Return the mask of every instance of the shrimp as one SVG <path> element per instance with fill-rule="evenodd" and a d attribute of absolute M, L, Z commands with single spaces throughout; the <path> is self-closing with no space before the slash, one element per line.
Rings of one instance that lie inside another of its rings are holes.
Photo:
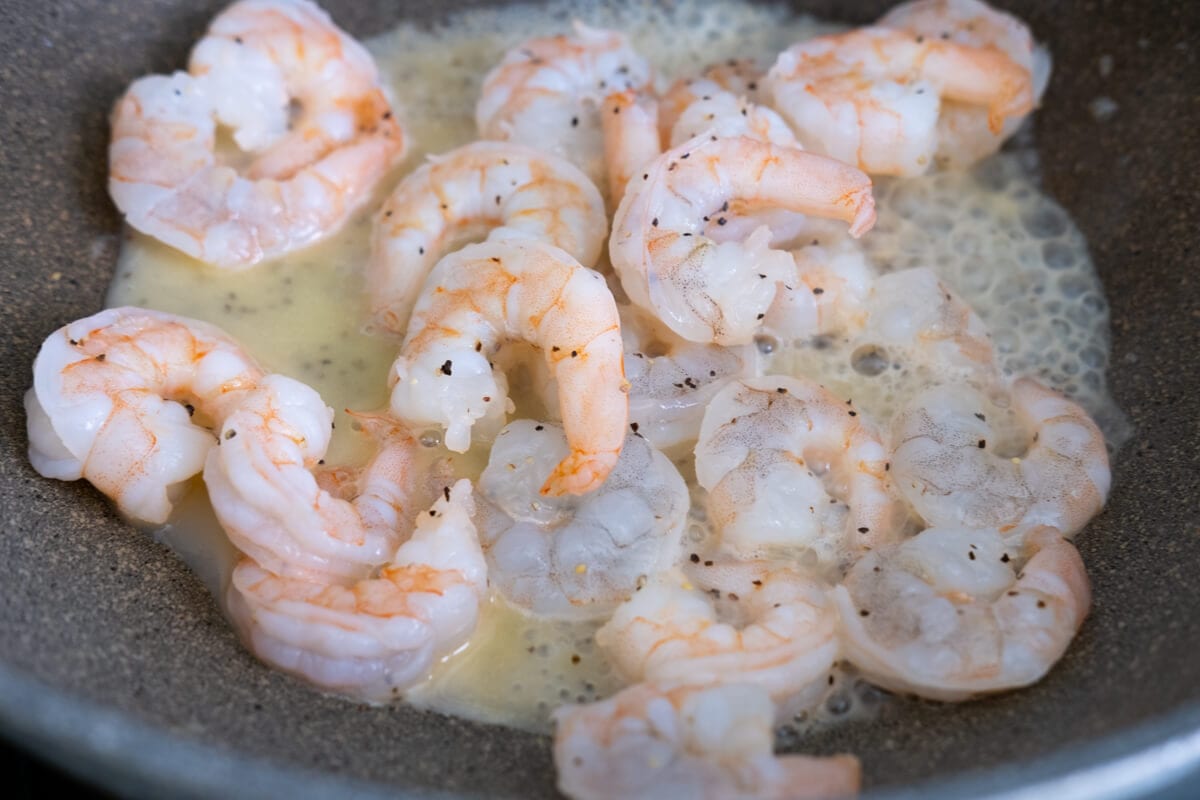
<path fill-rule="evenodd" d="M 884 687 L 938 700 L 959 701 L 978 694 L 1022 687 L 1040 680 L 1063 654 L 1090 609 L 1090 587 L 1083 563 L 1076 549 L 1052 527 L 1036 527 L 1021 547 L 1012 546 L 997 529 L 930 528 L 894 548 L 872 552 L 857 563 L 833 594 L 842 621 L 844 655 L 870 680 Z"/>
<path fill-rule="evenodd" d="M 109 192 L 131 226 L 194 258 L 225 269 L 243 269 L 299 249 L 335 232 L 370 196 L 379 179 L 403 154 L 406 139 L 380 86 L 377 70 L 367 50 L 337 28 L 323 11 L 307 0 L 240 0 L 220 14 L 192 53 L 188 72 L 144 77 L 134 82 L 116 105 L 112 117 Z M 251 161 L 243 171 L 220 161 L 216 145 L 218 124 L 231 127 L 233 142 Z"/>
<path fill-rule="evenodd" d="M 607 173 L 610 206 L 614 208 L 619 204 L 629 180 L 644 166 L 661 154 L 663 148 L 658 132 L 658 103 L 646 94 L 632 91 L 611 94 L 605 101 L 601 116 L 601 126 Z"/>
<path fill-rule="evenodd" d="M 669 140 L 680 118 L 687 108 L 699 99 L 719 92 L 726 93 L 760 107 L 766 100 L 762 85 L 765 70 L 755 59 L 729 59 L 728 61 L 710 65 L 698 77 L 678 80 L 668 88 L 659 101 L 660 135 L 665 140 Z"/>
<path fill-rule="evenodd" d="M 998 437 L 984 414 L 985 401 L 980 392 L 968 386 L 948 384 L 934 387 L 918 395 L 892 421 L 893 450 L 891 471 L 897 488 L 929 526 L 996 527 L 1015 538 L 1032 526 L 1050 525 L 1071 537 L 1102 509 L 1112 480 L 1103 434 L 1081 407 L 1031 378 L 1017 379 L 1012 388 L 1012 405 L 1030 446 L 1019 458 L 1005 458 L 995 453 Z"/>
<path fill-rule="evenodd" d="M 625 344 L 624 370 L 630 385 L 630 426 L 657 448 L 666 451 L 694 442 L 698 436 L 704 411 L 716 393 L 728 380 L 758 374 L 758 353 L 752 345 L 726 348 L 718 345 L 689 342 L 678 337 L 649 314 L 634 307 L 624 307 L 622 311 L 622 334 Z"/>
<path fill-rule="evenodd" d="M 555 712 L 556 730 L 554 753 L 561 792 L 576 799 L 689 797 L 701 800 L 730 800 L 734 798 L 830 798 L 855 796 L 860 784 L 860 762 L 849 754 L 821 758 L 798 755 L 774 756 L 773 708 L 769 697 L 757 686 L 732 684 L 704 687 L 639 684 L 597 704 L 564 706 Z"/>
<path fill-rule="evenodd" d="M 771 207 L 849 221 L 852 235 L 863 235 L 875 221 L 870 179 L 858 170 L 822 157 L 744 137 L 723 139 L 713 135 L 699 137 L 665 153 L 647 167 L 642 180 L 633 180 L 616 213 L 609 248 L 613 265 L 631 301 L 657 315 L 677 334 L 690 341 L 728 345 L 749 343 L 774 299 L 778 286 L 796 275 L 791 254 L 770 248 L 771 230 L 762 225 L 743 241 L 716 242 L 711 234 L 729 222 L 729 214 L 753 213 Z"/>
<path fill-rule="evenodd" d="M 676 559 L 690 501 L 685 483 L 674 465 L 643 438 L 630 433 L 612 472 L 598 489 L 582 497 L 544 498 L 537 491 L 553 468 L 570 450 L 561 426 L 520 419 L 509 424 L 498 436 L 478 484 L 477 523 L 489 563 L 490 581 L 513 603 L 538 615 L 577 619 L 607 616 L 616 605 L 632 595 L 640 581 L 669 567 Z"/>
<path fill-rule="evenodd" d="M 548 477 L 541 490 L 544 495 L 583 494 L 599 486 L 616 463 L 624 440 L 628 413 L 628 384 L 623 375 L 619 315 L 603 276 L 578 264 L 564 251 L 530 238 L 471 245 L 442 259 L 431 273 L 410 322 L 402 353 L 390 369 L 391 407 L 398 417 L 415 424 L 443 425 L 448 449 L 464 453 L 470 445 L 472 427 L 480 418 L 502 419 L 507 407 L 507 383 L 494 372 L 489 359 L 508 339 L 523 340 L 540 348 L 558 383 L 561 415 L 571 452 Z"/>
<path fill-rule="evenodd" d="M 768 376 L 729 382 L 717 395 L 706 410 L 695 452 L 697 481 L 709 492 L 708 512 L 726 547 L 750 557 L 761 557 L 776 546 L 813 550 L 824 566 L 837 566 L 896 538 L 902 515 L 885 482 L 888 452 L 878 433 L 854 408 L 810 381 L 783 376 Z"/>
<path fill-rule="evenodd" d="M 152 523 L 165 523 L 184 482 L 201 471 L 207 454 L 217 441 L 209 425 L 220 422 L 262 378 L 264 372 L 236 342 L 211 324 L 147 309 L 125 307 L 108 309 L 60 328 L 45 340 L 33 365 L 33 386 L 25 396 L 31 463 L 43 476 L 66 480 L 85 478 L 131 518 Z"/>
<path fill-rule="evenodd" d="M 705 78 L 674 83 L 662 102 L 672 112 L 664 116 L 661 125 L 666 127 L 666 136 L 672 148 L 703 133 L 715 134 L 720 137 L 747 136 L 782 146 L 800 147 L 793 131 L 779 114 L 766 106 L 752 103 L 732 92 L 724 89 L 715 81 Z"/>
<path fill-rule="evenodd" d="M 997 10 L 978 0 L 917 0 L 893 7 L 877 24 L 930 38 L 937 38 L 976 48 L 994 47 L 1004 52 L 1014 62 L 1030 72 L 1034 104 L 1039 103 L 1049 80 L 1051 65 L 1049 53 L 1044 47 L 1034 45 L 1029 28 L 1016 17 Z M 938 121 L 938 145 L 936 155 L 938 161 L 952 168 L 963 169 L 996 151 L 1021 123 L 1023 116 L 1007 116 L 1000 131 L 990 128 L 987 111 L 971 104 L 944 99 Z"/>
<path fill-rule="evenodd" d="M 853 164 L 871 174 L 920 175 L 931 166 L 938 143 L 938 119 L 942 99 L 984 108 L 991 131 L 1000 132 L 1005 119 L 1022 116 L 1032 109 L 1034 102 L 1030 72 L 996 47 L 973 47 L 948 40 L 881 27 L 867 27 L 836 35 L 818 37 L 792 46 L 779 55 L 766 80 L 776 108 L 792 123 L 807 149 Z"/>
<path fill-rule="evenodd" d="M 796 281 L 782 287 L 763 319 L 763 329 L 777 336 L 792 339 L 806 338 L 842 331 L 861 329 L 866 323 L 868 302 L 877 272 L 854 240 L 841 237 L 824 244 L 817 240 L 792 252 L 797 272 Z"/>
<path fill-rule="evenodd" d="M 652 68 L 633 48 L 626 36 L 620 32 L 591 28 L 576 21 L 574 37 L 562 35 L 530 39 L 507 52 L 499 64 L 485 78 L 474 116 L 481 138 L 512 141 L 550 152 L 572 161 L 600 185 L 606 173 L 600 118 L 601 103 L 611 94 L 631 90 L 640 92 L 649 88 Z"/>
<path fill-rule="evenodd" d="M 413 475 L 414 440 L 402 426 L 380 420 L 370 421 L 381 447 L 362 476 L 362 493 L 351 503 L 324 490 L 312 471 L 325 454 L 331 439 L 333 412 L 309 386 L 282 375 L 268 375 L 224 419 L 219 432 L 219 446 L 210 450 L 204 468 L 204 478 L 215 515 L 232 542 L 265 569 L 286 579 L 360 579 L 391 556 L 405 531 L 401 527 Z"/>
<path fill-rule="evenodd" d="M 588 178 L 568 161 L 518 145 L 494 142 L 475 142 L 435 158 L 403 179 L 376 216 L 367 282 L 373 313 L 386 329 L 402 335 L 421 285 L 439 259 L 456 248 L 463 237 L 485 233 L 490 240 L 523 236 L 538 238 L 560 247 L 586 266 L 593 266 L 599 258 L 608 229 L 602 197 Z"/>
<path fill-rule="evenodd" d="M 827 675 L 839 653 L 834 608 L 827 602 L 824 587 L 790 567 L 776 567 L 766 562 L 729 563 L 706 561 L 696 582 L 678 573 L 665 573 L 635 593 L 631 599 L 617 608 L 610 620 L 596 632 L 596 642 L 605 650 L 621 675 L 632 681 L 666 681 L 696 685 L 719 683 L 749 683 L 764 688 L 777 703 L 808 692 Z"/>
<path fill-rule="evenodd" d="M 235 567 L 227 597 L 231 616 L 248 648 L 266 663 L 332 691 L 375 703 L 394 699 L 405 689 L 426 678 L 436 661 L 464 644 L 476 626 L 487 585 L 487 569 L 471 520 L 473 505 L 470 482 L 462 479 L 437 500 L 428 514 L 418 514 L 411 538 L 396 549 L 377 577 L 363 579 L 351 584 L 280 577 L 246 557 Z"/>

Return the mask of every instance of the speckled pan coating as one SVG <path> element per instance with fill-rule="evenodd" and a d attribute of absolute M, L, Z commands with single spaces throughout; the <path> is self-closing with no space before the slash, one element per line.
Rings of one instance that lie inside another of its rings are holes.
<path fill-rule="evenodd" d="M 0 672 L 33 675 L 48 687 L 44 700 L 65 693 L 122 713 L 162 735 L 213 748 L 213 774 L 221 777 L 222 754 L 237 753 L 344 778 L 404 787 L 530 797 L 553 794 L 552 766 L 546 739 L 401 708 L 366 708 L 323 697 L 261 666 L 241 649 L 200 583 L 165 549 L 122 523 L 87 485 L 43 481 L 28 466 L 21 400 L 38 343 L 55 327 L 98 310 L 113 267 L 119 224 L 104 190 L 108 107 L 134 76 L 179 67 L 219 2 L 44 2 L 8 0 L 0 10 L 0 313 Z M 817 751 L 851 750 L 861 755 L 869 787 L 900 787 L 931 778 L 1021 762 L 1096 740 L 1197 703 L 1200 692 L 1200 393 L 1196 392 L 1200 321 L 1200 189 L 1200 94 L 1200 4 L 1036 3 L 1012 4 L 1052 46 L 1057 68 L 1037 124 L 1048 190 L 1070 210 L 1089 239 L 1113 307 L 1115 393 L 1139 432 L 1118 463 L 1111 505 L 1079 541 L 1095 584 L 1095 611 L 1060 667 L 1034 689 L 960 707 L 899 703 L 878 720 L 805 743 Z M 325 4 L 357 36 L 382 31 L 411 3 L 376 1 Z M 6 726 L 33 736 L 62 762 L 80 757 L 55 746 L 45 718 L 20 717 L 21 701 L 9 695 Z M 1088 104 L 1101 95 L 1116 101 L 1118 111 L 1103 123 L 1093 118 Z M 856 4 L 853 21 L 871 20 L 883 4 Z M 829 0 L 812 8 L 831 17 L 847 13 Z M 1101 75 L 1100 56 L 1112 56 L 1112 74 Z M 139 767 L 171 771 L 167 763 Z"/>

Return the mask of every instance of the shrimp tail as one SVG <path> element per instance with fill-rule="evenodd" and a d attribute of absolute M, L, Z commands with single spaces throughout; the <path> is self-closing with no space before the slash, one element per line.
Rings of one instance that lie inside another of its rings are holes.
<path fill-rule="evenodd" d="M 580 451 L 573 452 L 556 467 L 540 489 L 541 494 L 554 497 L 570 494 L 580 495 L 589 493 L 601 485 L 616 464 L 620 451 L 619 447 L 617 450 L 600 453 L 591 453 Z"/>

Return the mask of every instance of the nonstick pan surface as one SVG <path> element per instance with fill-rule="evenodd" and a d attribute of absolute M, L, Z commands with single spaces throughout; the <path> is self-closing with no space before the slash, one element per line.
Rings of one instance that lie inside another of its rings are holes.
<path fill-rule="evenodd" d="M 120 223 L 105 192 L 108 108 L 133 77 L 178 68 L 221 3 L 166 0 L 43 2 L 8 0 L 0 11 L 0 338 L 0 725 L 10 737 L 97 781 L 136 794 L 283 795 L 434 793 L 553 796 L 553 770 L 546 738 L 400 707 L 370 708 L 319 695 L 294 680 L 266 669 L 243 650 L 200 582 L 167 549 L 120 521 L 104 498 L 84 484 L 43 480 L 29 467 L 22 404 L 37 346 L 53 329 L 99 309 L 115 263 Z M 1200 274 L 1200 91 L 1200 4 L 1073 2 L 1046 4 L 1026 0 L 1005 5 L 1026 19 L 1055 55 L 1055 73 L 1035 126 L 1047 191 L 1068 208 L 1088 239 L 1112 306 L 1112 388 L 1137 431 L 1117 460 L 1111 504 L 1077 540 L 1095 585 L 1095 607 L 1073 647 L 1046 680 L 1030 689 L 958 707 L 895 700 L 876 721 L 844 726 L 803 743 L 810 752 L 853 751 L 861 756 L 870 792 L 951 796 L 1030 791 L 1039 796 L 1117 796 L 1154 789 L 1200 764 L 1200 375 Z M 358 37 L 380 32 L 402 18 L 426 20 L 472 2 L 442 3 L 435 13 L 413 2 L 325 2 L 334 17 Z M 826 2 L 804 4 L 817 14 L 861 23 L 879 16 L 885 4 Z M 1116 113 L 1098 120 L 1091 106 L 1101 96 L 1116 102 Z"/>

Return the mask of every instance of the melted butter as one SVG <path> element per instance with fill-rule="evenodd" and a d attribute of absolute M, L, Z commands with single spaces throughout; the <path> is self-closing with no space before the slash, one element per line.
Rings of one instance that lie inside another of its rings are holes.
<path fill-rule="evenodd" d="M 1040 194 L 1025 157 L 996 158 L 973 173 L 879 183 L 879 225 L 863 240 L 868 254 L 884 269 L 931 265 L 972 304 L 992 329 L 1003 364 L 1009 372 L 1033 373 L 1081 398 L 1115 440 L 1122 436 L 1121 417 L 1106 395 L 1107 311 L 1082 238 L 1062 210 Z M 355 465 L 369 457 L 370 445 L 343 410 L 374 411 L 387 405 L 386 376 L 399 342 L 367 331 L 362 269 L 367 261 L 373 201 L 331 239 L 297 254 L 241 273 L 217 272 L 137 233 L 126 233 L 107 303 L 150 307 L 211 321 L 241 342 L 269 369 L 313 385 L 338 413 L 328 463 Z M 572 19 L 630 31 L 636 48 L 654 62 L 661 84 L 727 58 L 770 55 L 800 39 L 837 29 L 776 7 L 738 2 L 593 3 L 557 1 L 547 6 L 473 10 L 432 28 L 405 25 L 367 42 L 410 138 L 409 156 L 379 188 L 379 200 L 429 153 L 445 151 L 474 140 L 473 108 L 483 77 L 507 49 L 527 37 L 568 31 Z M 470 642 L 436 667 L 430 681 L 408 693 L 410 702 L 477 720 L 548 731 L 553 707 L 607 696 L 622 685 L 592 641 L 598 623 L 559 623 L 530 618 L 492 597 Z M 153 533 L 182 556 L 222 601 L 237 554 L 217 524 L 198 480 L 169 522 Z M 786 343 L 773 355 L 772 369 L 813 374 L 882 416 L 903 396 L 903 375 L 881 379 L 855 373 L 848 350 L 835 341 L 816 349 L 808 343 Z M 823 697 L 796 722 L 804 730 L 828 720 L 870 715 L 879 693 L 836 670 Z M 462 456 L 445 452 L 437 435 L 427 435 L 424 460 L 432 473 L 426 491 L 447 474 L 475 478 L 487 460 L 486 442 Z M 684 546 L 700 548 L 711 535 L 690 458 L 677 461 L 694 494 Z M 512 390 L 520 414 L 537 413 L 538 402 L 514 380 Z"/>

